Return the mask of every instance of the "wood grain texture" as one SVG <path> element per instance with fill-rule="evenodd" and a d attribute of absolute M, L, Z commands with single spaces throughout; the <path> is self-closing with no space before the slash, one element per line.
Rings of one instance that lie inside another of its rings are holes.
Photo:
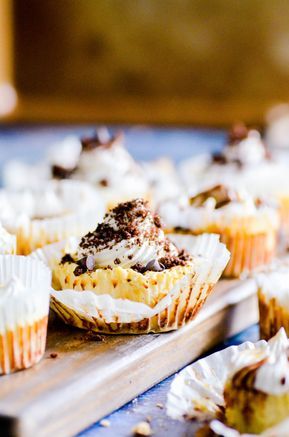
<path fill-rule="evenodd" d="M 39 437 L 50 436 L 54 433 L 58 437 L 72 436 L 87 426 L 135 397 L 167 376 L 173 373 L 222 340 L 240 331 L 258 320 L 256 297 L 253 293 L 255 287 L 253 282 L 221 281 L 210 299 L 195 321 L 178 331 L 172 333 L 137 336 L 105 336 L 103 341 L 87 340 L 85 332 L 69 328 L 59 323 L 53 323 L 50 329 L 45 357 L 38 365 L 29 370 L 0 378 L 0 435 L 10 435 L 24 437 L 35 435 Z M 50 353 L 57 353 L 57 358 L 51 358 Z"/>

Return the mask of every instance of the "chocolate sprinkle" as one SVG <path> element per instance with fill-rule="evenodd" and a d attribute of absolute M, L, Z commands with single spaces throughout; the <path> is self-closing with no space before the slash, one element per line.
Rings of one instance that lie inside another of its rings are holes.
<path fill-rule="evenodd" d="M 75 171 L 76 171 L 77 167 L 71 168 L 73 169 L 68 169 L 60 166 L 54 165 L 52 165 L 51 170 L 53 178 L 58 179 L 67 179 L 71 177 Z"/>

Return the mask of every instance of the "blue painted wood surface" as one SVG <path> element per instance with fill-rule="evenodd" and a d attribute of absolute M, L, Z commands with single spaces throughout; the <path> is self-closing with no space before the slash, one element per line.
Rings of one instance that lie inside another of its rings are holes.
<path fill-rule="evenodd" d="M 195 425 L 189 422 L 182 423 L 168 419 L 161 405 L 165 405 L 167 392 L 173 377 L 170 377 L 106 418 L 110 421 L 110 426 L 106 428 L 97 423 L 81 433 L 78 437 L 121 437 L 130 436 L 132 428 L 140 421 L 150 418 L 154 436 L 165 437 L 193 436 Z M 155 129 L 144 127 L 125 128 L 128 149 L 137 160 L 148 160 L 163 156 L 169 156 L 177 162 L 195 154 L 202 152 L 219 150 L 224 142 L 225 132 L 216 130 L 190 129 Z M 92 130 L 92 126 L 52 126 L 10 127 L 0 126 L 0 170 L 5 161 L 12 159 L 22 159 L 28 162 L 36 162 L 43 157 L 47 146 L 69 134 L 86 134 Z M 215 349 L 221 349 L 229 345 L 238 344 L 247 340 L 257 341 L 258 333 L 257 326 L 253 326 L 239 335 L 220 345 Z"/>

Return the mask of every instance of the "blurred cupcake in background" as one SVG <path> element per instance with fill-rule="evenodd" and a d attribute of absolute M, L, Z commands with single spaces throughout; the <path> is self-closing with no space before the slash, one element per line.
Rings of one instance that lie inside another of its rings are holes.
<path fill-rule="evenodd" d="M 210 294 L 229 259 L 229 253 L 217 236 L 204 235 L 195 239 L 190 252 L 178 249 L 164 234 L 159 217 L 151 212 L 147 203 L 141 199 L 135 200 L 120 204 L 109 212 L 93 232 L 89 233 L 68 248 L 64 244 L 64 252 L 61 244 L 50 245 L 36 251 L 33 255 L 48 263 L 53 271 L 53 283 L 56 290 L 52 292 L 51 304 L 54 311 L 67 323 L 80 328 L 115 334 L 161 332 L 179 328 L 194 318 Z"/>
<path fill-rule="evenodd" d="M 104 203 L 94 188 L 84 182 L 64 180 L 62 181 L 51 181 L 32 189 L 12 190 L 4 189 L 0 190 L 0 219 L 5 229 L 13 234 L 17 237 L 17 254 L 28 254 L 37 248 L 53 242 L 62 240 L 72 235 L 80 237 L 95 227 L 95 223 L 101 220 L 104 214 Z"/>
<path fill-rule="evenodd" d="M 214 184 L 227 184 L 233 187 L 244 189 L 251 193 L 255 197 L 260 197 L 272 202 L 276 202 L 280 211 L 282 233 L 285 244 L 289 243 L 289 175 L 285 163 L 279 161 L 272 156 L 257 130 L 250 130 L 243 124 L 238 124 L 233 127 L 228 136 L 227 143 L 221 152 L 211 155 L 202 155 L 183 163 L 180 168 L 181 174 L 188 190 L 191 191 L 199 187 L 200 190 L 208 188 Z"/>
<path fill-rule="evenodd" d="M 289 263 L 284 262 L 276 266 L 272 269 L 257 275 L 260 322 L 260 334 L 261 338 L 268 340 L 278 332 L 281 327 L 285 328 L 287 335 L 289 335 Z"/>
<path fill-rule="evenodd" d="M 229 131 L 226 143 L 221 151 L 210 154 L 200 155 L 187 160 L 180 164 L 180 174 L 189 190 L 195 189 L 196 184 L 201 187 L 207 184 L 220 183 L 234 183 L 238 184 L 243 183 L 245 188 L 248 182 L 253 178 L 258 182 L 258 187 L 263 182 L 258 179 L 267 177 L 268 172 L 273 171 L 274 167 L 264 143 L 259 132 L 253 129 L 249 130 L 243 123 L 238 123 Z"/>
<path fill-rule="evenodd" d="M 47 267 L 42 263 L 29 257 L 25 257 L 9 255 L 0 255 L 0 374 L 6 374 L 30 367 L 37 363 L 42 357 L 45 351 L 48 317 L 51 280 L 51 273 Z"/>
<path fill-rule="evenodd" d="M 201 192 L 191 197 L 187 196 L 164 202 L 160 205 L 159 212 L 165 224 L 166 232 L 170 234 L 197 235 L 204 233 L 215 233 L 220 235 L 221 242 L 225 243 L 231 254 L 231 259 L 224 272 L 224 276 L 231 277 L 238 277 L 242 274 L 251 272 L 258 267 L 267 264 L 272 261 L 276 253 L 277 235 L 279 228 L 279 217 L 277 211 L 260 200 L 256 200 L 245 191 L 238 191 L 223 185 L 217 185 L 206 191 Z"/>
<path fill-rule="evenodd" d="M 143 171 L 128 152 L 124 146 L 124 135 L 120 133 L 114 136 L 110 135 L 107 129 L 103 128 L 96 131 L 94 135 L 81 138 L 82 150 L 76 171 L 73 177 L 92 183 L 99 191 L 105 200 L 108 208 L 115 206 L 117 203 L 126 201 L 137 197 L 150 198 L 149 186 L 144 175 Z"/>
<path fill-rule="evenodd" d="M 99 128 L 92 135 L 79 138 L 75 136 L 69 136 L 57 142 L 48 148 L 44 162 L 33 165 L 26 164 L 16 161 L 9 162 L 4 167 L 3 178 L 5 186 L 9 188 L 37 187 L 51 179 L 72 179 L 84 181 L 93 185 L 104 199 L 108 209 L 118 203 L 137 197 L 151 198 L 150 193 L 149 182 L 145 176 L 143 169 L 135 161 L 125 148 L 123 133 L 112 136 L 106 128 Z"/>

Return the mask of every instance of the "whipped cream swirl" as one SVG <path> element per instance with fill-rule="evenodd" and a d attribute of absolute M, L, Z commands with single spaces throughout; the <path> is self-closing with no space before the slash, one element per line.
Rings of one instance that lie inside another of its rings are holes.
<path fill-rule="evenodd" d="M 285 332 L 284 328 L 281 328 L 277 334 L 272 338 L 268 342 L 266 345 L 251 351 L 244 351 L 235 355 L 232 360 L 232 366 L 233 372 L 235 375 L 238 371 L 247 367 L 248 367 L 249 372 L 252 365 L 252 372 L 256 372 L 253 381 L 253 388 L 270 395 L 281 395 L 289 392 L 289 364 L 288 360 L 289 346 L 289 341 Z"/>
<path fill-rule="evenodd" d="M 119 205 L 105 215 L 103 223 L 99 224 L 95 231 L 86 235 L 81 241 L 77 253 L 77 258 L 80 259 L 92 256 L 97 267 L 115 267 L 118 265 L 124 268 L 128 268 L 132 266 L 139 265 L 145 267 L 151 261 L 160 259 L 167 256 L 178 256 L 178 249 L 165 236 L 158 216 L 153 214 L 147 207 L 147 202 L 141 199 L 137 199 Z"/>

